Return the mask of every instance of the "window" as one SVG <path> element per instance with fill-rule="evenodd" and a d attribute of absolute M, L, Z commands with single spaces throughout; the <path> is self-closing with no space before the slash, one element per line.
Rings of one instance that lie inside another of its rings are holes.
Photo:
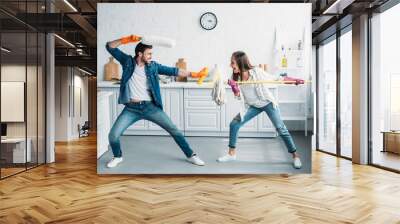
<path fill-rule="evenodd" d="M 340 155 L 345 157 L 352 158 L 352 38 L 351 25 L 348 32 L 344 32 L 340 37 L 340 137 Z"/>
<path fill-rule="evenodd" d="M 319 65 L 318 78 L 318 99 L 319 99 L 317 111 L 319 117 L 318 130 L 318 149 L 324 151 L 336 154 L 336 135 L 336 90 L 336 41 L 335 37 L 331 41 L 319 46 L 318 51 L 318 61 Z"/>
<path fill-rule="evenodd" d="M 400 105 L 399 97 L 400 93 L 400 64 L 398 58 L 398 54 L 400 51 L 400 34 L 397 29 L 400 18 L 400 6 L 399 4 L 381 13 L 374 15 L 371 20 L 372 38 L 372 55 L 371 53 L 372 60 L 370 109 L 370 128 L 372 145 L 371 154 L 371 163 L 377 165 L 396 170 L 400 170 Z"/>
<path fill-rule="evenodd" d="M 0 178 L 4 178 L 37 166 L 45 162 L 45 63 L 46 56 L 45 47 L 45 35 L 39 31 L 0 12 L 0 17 L 9 22 L 0 24 L 0 44 L 1 48 L 0 67 L 0 86 L 2 102 L 0 106 L 1 115 L 2 137 L 0 147 Z M 1 2 L 0 6 L 9 6 L 21 13 L 44 13 L 41 7 L 46 2 L 42 1 L 34 1 L 30 2 L 22 1 L 9 1 L 5 2 Z"/>

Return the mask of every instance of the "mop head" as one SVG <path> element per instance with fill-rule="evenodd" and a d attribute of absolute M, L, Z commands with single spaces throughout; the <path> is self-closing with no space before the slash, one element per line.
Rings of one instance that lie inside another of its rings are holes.
<path fill-rule="evenodd" d="M 223 78 L 219 69 L 217 68 L 219 67 L 215 67 L 212 71 L 211 74 L 213 78 L 212 85 L 213 83 L 213 87 L 211 95 L 213 100 L 216 104 L 220 106 L 226 103 L 226 91 L 224 83 Z"/>
<path fill-rule="evenodd" d="M 145 36 L 141 37 L 141 42 L 144 44 L 149 45 L 153 45 L 158 46 L 171 48 L 175 46 L 175 40 L 164 37 L 154 36 Z"/>

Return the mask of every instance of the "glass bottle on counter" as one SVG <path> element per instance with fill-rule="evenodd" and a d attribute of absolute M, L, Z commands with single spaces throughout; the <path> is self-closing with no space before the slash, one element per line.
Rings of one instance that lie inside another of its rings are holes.
<path fill-rule="evenodd" d="M 184 58 L 179 58 L 176 64 L 176 67 L 180 69 L 186 70 L 187 68 L 187 64 Z M 176 80 L 174 81 L 183 82 L 187 82 L 187 77 L 176 77 Z"/>
<path fill-rule="evenodd" d="M 286 52 L 284 47 L 282 44 L 282 52 L 281 67 L 283 68 L 287 68 L 287 61 Z"/>
<path fill-rule="evenodd" d="M 287 76 L 287 68 L 288 64 L 287 61 L 286 52 L 284 47 L 282 44 L 282 56 L 281 61 L 280 76 Z"/>

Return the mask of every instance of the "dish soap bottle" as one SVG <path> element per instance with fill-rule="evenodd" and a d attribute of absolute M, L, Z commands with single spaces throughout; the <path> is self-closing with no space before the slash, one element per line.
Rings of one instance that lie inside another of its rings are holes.
<path fill-rule="evenodd" d="M 282 46 L 282 52 L 283 56 L 281 60 L 281 67 L 283 68 L 287 68 L 287 61 L 286 54 L 283 44 Z"/>
<path fill-rule="evenodd" d="M 283 45 L 282 46 L 282 56 L 281 61 L 280 76 L 287 76 L 287 59 L 285 49 Z"/>

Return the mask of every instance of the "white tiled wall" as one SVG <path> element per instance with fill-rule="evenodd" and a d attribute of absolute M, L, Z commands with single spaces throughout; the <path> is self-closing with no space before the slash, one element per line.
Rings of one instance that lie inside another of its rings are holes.
<path fill-rule="evenodd" d="M 253 64 L 271 64 L 275 27 L 279 28 L 280 38 L 282 43 L 288 42 L 295 43 L 302 38 L 304 27 L 306 35 L 311 35 L 311 4 L 288 4 L 238 3 L 233 4 L 225 3 L 214 3 L 188 4 L 180 3 L 168 4 L 146 3 L 141 4 L 102 3 L 98 5 L 98 22 L 97 26 L 98 32 L 97 38 L 98 52 L 97 56 L 98 62 L 98 80 L 103 81 L 104 64 L 108 62 L 109 55 L 105 49 L 105 43 L 129 34 L 165 36 L 176 40 L 176 46 L 172 48 L 155 47 L 153 51 L 154 59 L 166 65 L 174 65 L 179 58 L 185 58 L 187 62 L 187 69 L 196 71 L 205 66 L 212 66 L 219 63 L 221 69 L 227 73 L 231 73 L 229 66 L 231 54 L 235 51 L 242 50 L 248 54 Z M 218 20 L 218 25 L 214 30 L 208 31 L 201 28 L 199 21 L 202 14 L 209 11 L 215 13 Z M 134 54 L 135 44 L 120 47 L 128 54 Z M 310 52 L 311 54 L 311 44 L 309 43 Z M 305 36 L 310 40 L 311 36 Z"/>
<path fill-rule="evenodd" d="M 104 66 L 110 56 L 106 50 L 105 45 L 107 41 L 114 40 L 126 35 L 134 34 L 139 35 L 154 35 L 172 38 L 177 42 L 174 48 L 153 47 L 153 59 L 163 64 L 173 66 L 179 58 L 185 58 L 188 70 L 196 71 L 205 66 L 211 67 L 218 63 L 220 69 L 227 75 L 232 72 L 229 66 L 231 54 L 235 51 L 240 50 L 245 51 L 254 65 L 268 64 L 271 69 L 273 62 L 273 53 L 275 34 L 275 29 L 279 29 L 279 43 L 284 44 L 288 47 L 294 47 L 304 34 L 304 47 L 310 51 L 305 53 L 305 73 L 310 74 L 311 36 L 311 4 L 289 4 L 241 3 L 195 3 L 181 3 L 161 4 L 153 3 L 98 3 L 97 43 L 98 47 L 97 60 L 98 81 L 103 81 Z M 216 14 L 218 21 L 217 27 L 211 31 L 207 31 L 201 28 L 199 20 L 204 12 L 212 12 Z M 288 128 L 292 130 L 300 130 L 304 129 L 303 121 L 289 121 Z M 134 54 L 135 43 L 119 47 L 128 54 Z M 308 79 L 308 75 L 304 74 L 304 79 Z M 312 102 L 309 98 L 308 102 Z"/>

